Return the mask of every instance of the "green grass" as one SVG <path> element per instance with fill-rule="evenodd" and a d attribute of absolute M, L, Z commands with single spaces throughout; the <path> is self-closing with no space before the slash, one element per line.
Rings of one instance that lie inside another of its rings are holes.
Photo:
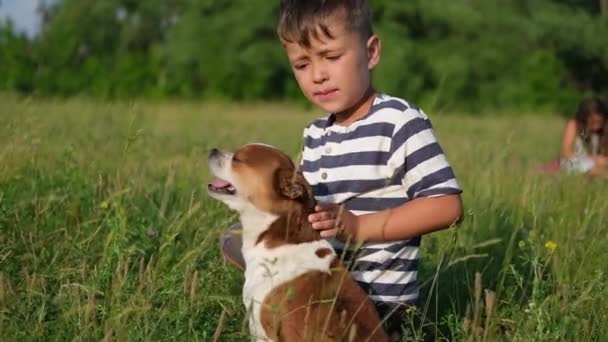
<path fill-rule="evenodd" d="M 235 215 L 206 195 L 206 155 L 212 147 L 228 148 L 255 141 L 274 144 L 296 157 L 299 151 L 302 127 L 319 114 L 284 104 L 233 105 L 202 103 L 106 103 L 83 100 L 47 100 L 23 98 L 5 94 L 0 96 L 0 340 L 201 340 L 245 340 L 247 331 L 240 296 L 242 274 L 220 261 L 217 234 L 235 220 Z M 608 219 L 608 182 L 573 176 L 540 176 L 533 171 L 536 163 L 556 156 L 563 122 L 560 118 L 526 115 L 478 118 L 456 114 L 429 113 L 440 141 L 463 187 L 466 217 L 461 226 L 424 237 L 420 279 L 424 285 L 424 306 L 415 310 L 425 317 L 425 327 L 416 331 L 452 340 L 581 340 L 608 340 L 608 236 L 606 230 Z M 483 289 L 491 290 L 497 297 L 488 321 Z M 546 246 L 548 240 L 557 244 L 553 252 Z M 475 272 L 481 273 L 475 287 Z"/>

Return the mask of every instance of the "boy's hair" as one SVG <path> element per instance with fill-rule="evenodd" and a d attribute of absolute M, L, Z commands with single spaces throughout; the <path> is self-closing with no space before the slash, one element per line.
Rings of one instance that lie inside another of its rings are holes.
<path fill-rule="evenodd" d="M 341 23 L 345 24 L 345 29 L 360 34 L 362 38 L 366 40 L 373 34 L 372 27 L 371 12 L 367 0 L 280 0 L 279 9 L 278 34 L 282 41 L 290 42 L 295 42 L 306 47 L 310 47 L 311 37 L 318 39 L 320 33 L 331 39 L 334 38 L 328 27 L 332 20 L 335 20 L 337 15 Z"/>

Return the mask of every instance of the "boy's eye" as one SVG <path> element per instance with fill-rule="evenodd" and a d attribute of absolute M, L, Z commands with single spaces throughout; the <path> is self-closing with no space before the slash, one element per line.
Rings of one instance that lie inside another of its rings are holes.
<path fill-rule="evenodd" d="M 304 63 L 302 64 L 297 64 L 293 66 L 295 68 L 293 69 L 300 70 L 301 70 L 305 68 L 308 64 Z"/>
<path fill-rule="evenodd" d="M 331 61 L 339 60 L 338 59 L 342 56 L 340 55 L 329 55 L 331 56 L 327 56 L 326 58 Z"/>

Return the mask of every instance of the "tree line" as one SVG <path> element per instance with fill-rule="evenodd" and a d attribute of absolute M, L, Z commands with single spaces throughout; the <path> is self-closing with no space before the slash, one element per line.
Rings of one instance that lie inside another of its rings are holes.
<path fill-rule="evenodd" d="M 10 21 L 0 24 L 0 89 L 27 94 L 57 96 L 85 95 L 105 99 L 133 97 L 154 98 L 219 98 L 231 100 L 249 100 L 302 99 L 276 35 L 277 1 L 261 0 L 107 0 L 101 1 L 59 0 L 42 4 L 39 10 L 42 20 L 41 33 L 31 39 L 16 31 Z M 607 0 L 511 0 L 507 1 L 451 0 L 371 0 L 375 29 L 383 40 L 383 58 L 373 77 L 378 89 L 434 108 L 471 111 L 505 110 L 526 111 L 571 111 L 582 96 L 591 94 L 608 95 L 608 29 Z"/>

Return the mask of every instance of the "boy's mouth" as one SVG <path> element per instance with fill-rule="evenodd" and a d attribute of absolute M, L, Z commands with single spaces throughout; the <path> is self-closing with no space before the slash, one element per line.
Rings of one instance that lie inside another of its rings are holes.
<path fill-rule="evenodd" d="M 337 88 L 333 88 L 331 89 L 325 89 L 314 93 L 313 95 L 318 98 L 323 99 L 328 99 L 332 97 L 337 93 L 338 89 Z"/>

